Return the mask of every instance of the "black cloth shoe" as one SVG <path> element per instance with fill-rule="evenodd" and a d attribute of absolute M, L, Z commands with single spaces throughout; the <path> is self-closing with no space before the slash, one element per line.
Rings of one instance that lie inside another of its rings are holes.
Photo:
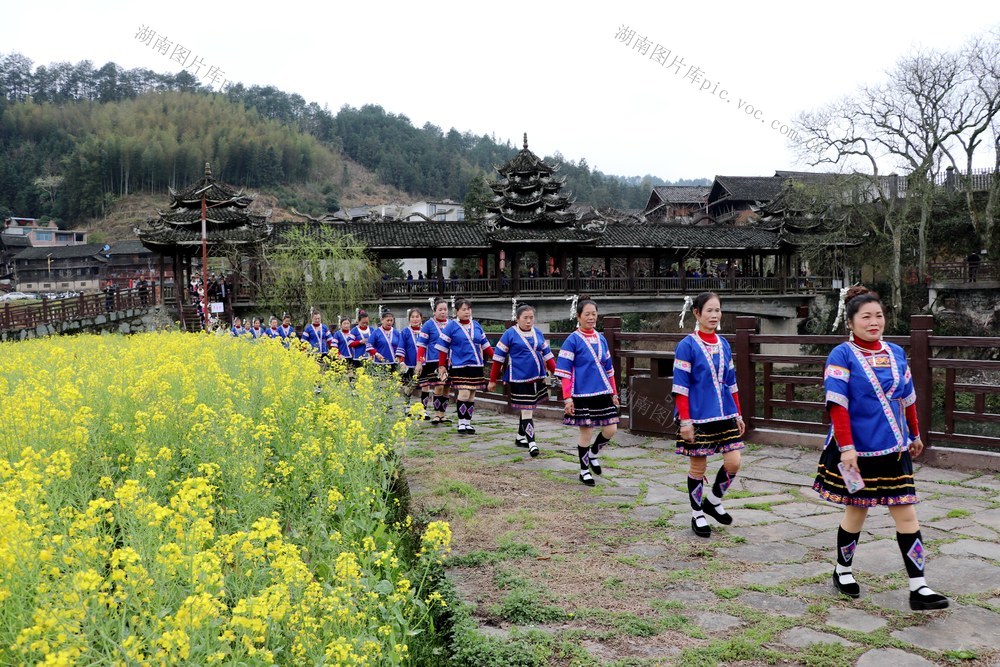
<path fill-rule="evenodd" d="M 515 446 L 525 448 L 529 447 L 529 442 L 525 436 L 520 435 L 515 438 L 515 443 L 514 441 Z"/>
<path fill-rule="evenodd" d="M 429 419 L 432 425 L 438 425 L 442 423 L 442 421 L 440 417 L 435 416 Z"/>
<path fill-rule="evenodd" d="M 937 593 L 921 594 L 925 589 L 929 591 L 933 590 L 926 586 L 922 586 L 916 591 L 911 591 L 909 601 L 911 610 L 930 610 L 943 609 L 949 607 L 949 600 L 944 596 Z"/>
<path fill-rule="evenodd" d="M 445 424 L 449 424 L 453 423 L 453 420 L 449 417 L 445 416 L 440 418 L 439 423 Z"/>
<path fill-rule="evenodd" d="M 466 435 L 475 435 L 476 431 L 475 427 L 470 424 L 471 425 L 467 425 L 464 431 Z"/>
<path fill-rule="evenodd" d="M 710 537 L 712 531 L 710 526 L 706 524 L 704 527 L 699 526 L 696 519 L 693 516 L 691 520 L 691 525 L 692 529 L 696 536 L 706 538 Z"/>
<path fill-rule="evenodd" d="M 859 598 L 861 593 L 859 584 L 857 582 L 851 583 L 842 583 L 840 577 L 841 575 L 835 570 L 833 574 L 833 582 L 834 586 L 839 592 L 852 598 Z M 911 592 L 911 606 L 912 604 L 912 594 Z M 847 573 L 842 573 L 846 575 Z"/>
<path fill-rule="evenodd" d="M 538 447 L 535 442 L 530 442 L 528 446 L 529 451 L 529 455 L 533 458 L 538 457 L 540 452 Z"/>
<path fill-rule="evenodd" d="M 719 523 L 723 525 L 731 525 L 733 521 L 732 515 L 728 514 L 721 505 L 713 505 L 706 497 L 702 504 L 702 510 L 706 515 L 711 517 Z"/>
<path fill-rule="evenodd" d="M 590 467 L 594 474 L 598 475 L 602 475 L 602 468 L 600 464 L 599 460 L 595 454 L 591 453 L 590 460 Z"/>
<path fill-rule="evenodd" d="M 581 470 L 579 473 L 579 480 L 584 484 L 592 487 L 596 485 L 596 483 L 590 471 L 589 470 L 585 471 Z"/>

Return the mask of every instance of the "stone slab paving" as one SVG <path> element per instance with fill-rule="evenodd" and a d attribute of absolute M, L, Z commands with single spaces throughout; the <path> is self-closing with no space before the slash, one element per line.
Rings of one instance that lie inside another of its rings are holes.
<path fill-rule="evenodd" d="M 940 547 L 940 551 L 945 554 L 962 555 L 973 555 L 997 561 L 1000 561 L 1000 544 L 975 540 L 962 539 L 952 543 L 946 544 Z"/>
<path fill-rule="evenodd" d="M 631 521 L 640 529 L 631 541 L 623 528 L 616 541 L 604 543 L 559 538 L 561 559 L 576 557 L 581 570 L 589 568 L 584 543 L 595 558 L 621 563 L 623 581 L 632 567 L 664 577 L 656 587 L 658 600 L 675 604 L 688 621 L 716 640 L 737 637 L 757 626 L 760 612 L 786 625 L 767 644 L 787 647 L 790 664 L 797 664 L 812 645 L 835 643 L 855 650 L 857 666 L 888 665 L 899 667 L 950 664 L 945 651 L 978 650 L 981 664 L 1000 664 L 1000 487 L 1000 476 L 919 466 L 916 476 L 921 502 L 917 507 L 928 552 L 928 584 L 953 598 L 950 609 L 934 612 L 911 612 L 902 560 L 894 536 L 894 522 L 885 507 L 870 511 L 854 563 L 863 594 L 857 601 L 837 595 L 830 582 L 836 532 L 843 508 L 819 499 L 812 488 L 819 451 L 756 445 L 744 453 L 744 465 L 725 504 L 736 521 L 730 527 L 714 524 L 710 541 L 692 534 L 683 459 L 673 453 L 674 441 L 621 433 L 601 455 L 606 469 L 593 490 L 576 483 L 575 431 L 548 419 L 535 422 L 543 455 L 533 460 L 510 442 L 517 420 L 484 412 L 476 413 L 481 437 L 460 439 L 451 429 L 416 428 L 415 442 L 422 451 L 470 460 L 487 471 L 518 470 L 534 486 L 547 485 L 560 496 L 573 495 L 604 521 Z M 677 655 L 679 648 L 619 635 L 611 644 L 593 637 L 582 643 L 601 664 L 621 659 Z M 491 590 L 475 590 L 470 578 L 457 586 L 468 601 L 490 600 Z M 410 478 L 411 493 L 433 496 L 436 485 Z M 711 583 L 688 581 L 689 573 L 713 567 Z M 908 644 L 913 650 L 883 647 L 886 628 L 894 639 Z M 560 633 L 559 625 L 541 624 L 539 630 Z M 709 475 L 719 468 L 718 456 L 709 461 Z M 503 637 L 513 626 L 505 625 L 495 631 Z M 967 510 L 969 515 L 947 516 L 955 510 Z M 863 636 L 873 634 L 867 651 Z M 449 571 L 449 578 L 461 577 L 460 571 Z M 454 546 L 460 554 L 459 535 Z"/>
<path fill-rule="evenodd" d="M 969 517 L 972 521 L 997 531 L 1000 531 L 1000 509 L 992 509 L 989 510 L 977 512 Z"/>
<path fill-rule="evenodd" d="M 948 556 L 929 559 L 927 567 L 928 573 L 928 580 L 932 583 L 932 587 L 951 594 L 966 593 L 986 593 L 1000 589 L 1000 567 L 984 562 L 977 558 L 965 558 Z"/>
<path fill-rule="evenodd" d="M 934 663 L 920 656 L 894 648 L 886 648 L 868 651 L 862 655 L 856 663 L 856 667 L 884 667 L 888 666 L 897 667 L 933 667 Z"/>
<path fill-rule="evenodd" d="M 827 624 L 833 626 L 847 630 L 869 633 L 873 632 L 886 626 L 888 621 L 884 618 L 856 610 L 839 608 L 830 610 L 827 616 Z"/>
<path fill-rule="evenodd" d="M 739 602 L 752 608 L 784 616 L 799 617 L 807 613 L 807 603 L 792 596 L 781 596 L 757 592 L 748 592 L 738 598 Z"/>
<path fill-rule="evenodd" d="M 854 558 L 854 570 L 861 583 L 867 577 L 874 575 L 888 575 L 899 572 L 903 569 L 902 556 L 896 541 L 893 534 L 886 531 L 880 531 L 887 537 L 892 534 L 892 539 L 871 539 L 869 535 L 863 534 L 862 538 L 858 545 Z M 934 562 L 932 553 L 927 563 Z"/>
<path fill-rule="evenodd" d="M 962 482 L 969 481 L 979 476 L 978 473 L 937 468 L 925 465 L 915 464 L 914 469 L 916 478 L 922 481 L 933 482 Z"/>
<path fill-rule="evenodd" d="M 828 563 L 818 562 L 799 564 L 784 564 L 774 565 L 758 571 L 748 572 L 740 576 L 740 580 L 747 585 L 780 585 L 798 579 L 809 578 L 830 572 L 831 568 Z"/>
<path fill-rule="evenodd" d="M 708 633 L 725 632 L 744 625 L 743 621 L 737 617 L 726 614 L 711 612 L 702 612 L 695 615 L 695 623 Z"/>
<path fill-rule="evenodd" d="M 911 627 L 891 633 L 893 637 L 921 648 L 937 651 L 984 649 L 995 649 L 1000 646 L 1000 614 L 976 607 L 961 607 L 921 625 Z"/>
<path fill-rule="evenodd" d="M 794 544 L 785 544 L 778 550 L 773 544 L 764 543 L 760 544 L 744 544 L 730 549 L 720 549 L 718 553 L 728 559 L 756 563 L 766 563 L 797 562 L 804 559 L 808 550 L 805 546 Z"/>
<path fill-rule="evenodd" d="M 779 635 L 778 639 L 780 643 L 789 646 L 803 648 L 816 644 L 838 644 L 843 646 L 852 647 L 858 645 L 838 635 L 801 627 L 797 627 L 785 631 Z"/>

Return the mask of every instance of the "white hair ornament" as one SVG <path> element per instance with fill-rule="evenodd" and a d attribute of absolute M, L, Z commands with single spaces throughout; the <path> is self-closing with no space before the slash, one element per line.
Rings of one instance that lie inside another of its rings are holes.
<path fill-rule="evenodd" d="M 682 310 L 680 314 L 679 324 L 679 328 L 683 328 L 686 313 L 690 311 L 693 303 L 693 299 L 689 296 L 685 296 L 684 299 Z"/>
<path fill-rule="evenodd" d="M 849 287 L 845 286 L 840 289 L 839 294 L 837 314 L 832 327 L 832 331 L 836 332 L 840 323 L 844 318 L 846 307 L 845 299 L 849 289 Z"/>
<path fill-rule="evenodd" d="M 428 298 L 430 308 L 432 313 L 434 313 L 433 312 L 435 308 L 435 296 L 434 298 L 433 296 Z"/>
<path fill-rule="evenodd" d="M 512 297 L 512 303 L 511 320 L 514 321 L 517 319 L 516 313 L 517 307 L 517 301 L 516 297 Z"/>
<path fill-rule="evenodd" d="M 452 295 L 450 300 L 452 315 L 457 317 L 457 310 L 455 305 L 456 303 L 456 296 Z"/>
<path fill-rule="evenodd" d="M 572 318 L 577 315 L 576 311 L 579 298 L 579 296 L 575 294 L 571 296 L 565 298 L 571 301 L 570 310 L 570 317 Z"/>

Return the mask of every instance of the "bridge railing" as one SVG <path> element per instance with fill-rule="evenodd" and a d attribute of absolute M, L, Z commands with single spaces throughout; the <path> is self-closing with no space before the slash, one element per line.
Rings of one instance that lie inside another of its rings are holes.
<path fill-rule="evenodd" d="M 928 268 L 928 274 L 932 282 L 941 283 L 965 283 L 983 281 L 1000 281 L 1000 262 L 990 261 L 983 261 L 977 264 L 964 261 L 960 262 L 945 262 L 929 263 Z"/>
<path fill-rule="evenodd" d="M 154 294 L 152 290 L 129 289 L 115 292 L 111 295 L 100 293 L 54 300 L 43 298 L 39 300 L 26 300 L 15 302 L 5 302 L 0 310 L 0 330 L 9 331 L 86 318 L 129 309 L 144 308 L 154 303 Z"/>
<path fill-rule="evenodd" d="M 408 298 L 414 295 L 456 294 L 466 296 L 536 296 L 585 293 L 595 297 L 631 294 L 669 294 L 692 293 L 709 290 L 727 294 L 767 294 L 796 293 L 809 294 L 832 289 L 833 279 L 827 276 L 769 277 L 750 276 L 720 277 L 680 276 L 660 277 L 586 276 L 564 277 L 519 277 L 516 292 L 510 278 L 454 278 L 414 280 L 390 279 L 380 281 L 376 287 L 375 297 L 387 299 Z"/>
<path fill-rule="evenodd" d="M 997 338 L 934 336 L 932 316 L 911 316 L 910 335 L 887 337 L 906 351 L 917 397 L 918 418 L 924 443 L 936 447 L 970 447 L 1000 454 L 1000 361 L 992 358 L 1000 343 Z M 741 405 L 751 438 L 784 434 L 784 441 L 795 442 L 799 436 L 815 439 L 830 430 L 822 379 L 826 360 L 831 349 L 845 340 L 842 335 L 782 335 L 757 333 L 757 317 L 737 317 L 735 331 L 724 334 L 733 349 Z M 634 431 L 671 435 L 677 433 L 671 392 L 674 349 L 687 333 L 621 332 L 621 318 L 605 317 L 603 331 L 613 351 L 617 386 L 621 395 L 624 423 Z M 547 335 L 555 351 L 569 333 Z"/>

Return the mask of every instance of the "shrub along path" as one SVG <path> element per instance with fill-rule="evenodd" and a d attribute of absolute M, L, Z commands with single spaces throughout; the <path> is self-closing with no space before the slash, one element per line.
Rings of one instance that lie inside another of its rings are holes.
<path fill-rule="evenodd" d="M 1000 664 L 1000 477 L 924 467 L 918 472 L 919 515 L 928 549 L 928 583 L 953 599 L 950 610 L 917 613 L 909 611 L 905 574 L 888 512 L 883 508 L 871 511 L 855 559 L 855 572 L 864 592 L 859 601 L 837 596 L 830 583 L 839 507 L 821 502 L 811 488 L 818 451 L 752 445 L 744 454 L 744 466 L 725 503 L 736 522 L 727 528 L 714 524 L 710 540 L 691 534 L 683 458 L 673 454 L 673 441 L 620 434 L 602 456 L 604 472 L 593 489 L 577 482 L 576 430 L 545 419 L 536 423 L 542 455 L 535 460 L 513 445 L 516 419 L 482 411 L 476 415 L 477 437 L 458 436 L 452 427 L 423 425 L 413 431 L 404 454 L 414 515 L 426 521 L 446 519 L 452 524 L 454 550 L 446 572 L 454 591 L 456 665 L 669 665 L 756 664 L 861 665 Z M 722 459 L 712 459 L 712 476 Z"/>

